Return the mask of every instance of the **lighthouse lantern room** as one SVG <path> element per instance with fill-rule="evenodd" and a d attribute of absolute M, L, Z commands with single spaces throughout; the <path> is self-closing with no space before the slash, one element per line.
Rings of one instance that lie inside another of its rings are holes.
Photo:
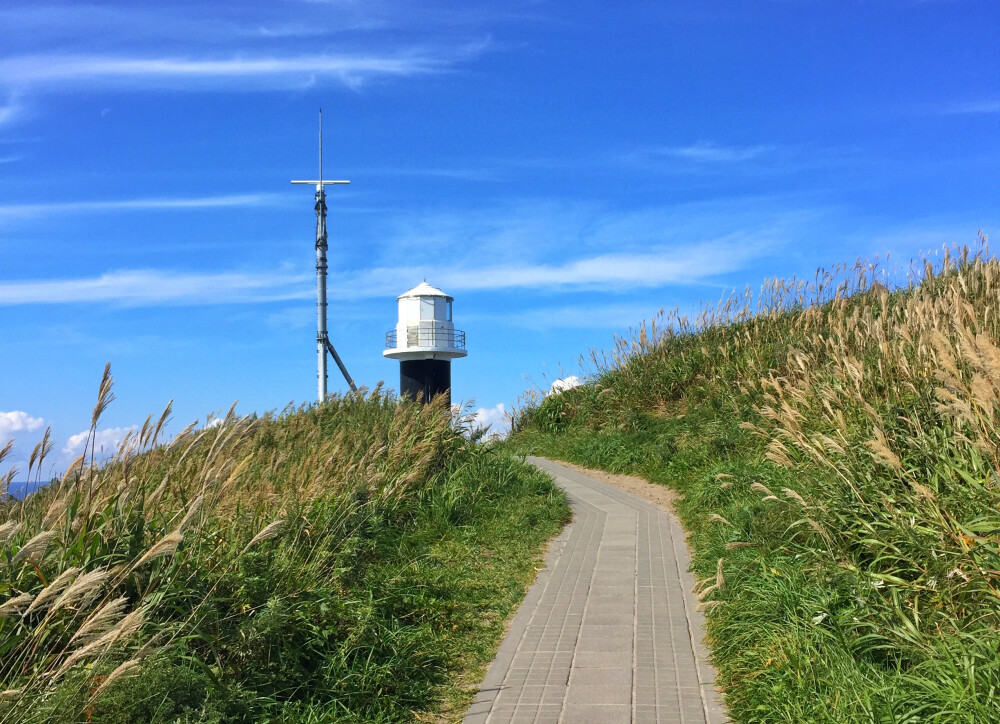
<path fill-rule="evenodd" d="M 444 394 L 449 398 L 445 402 L 450 405 L 451 371 L 451 360 L 466 356 L 465 333 L 455 329 L 452 314 L 453 298 L 424 282 L 398 297 L 398 320 L 396 328 L 386 333 L 386 348 L 383 353 L 386 357 L 400 360 L 400 396 L 427 402 L 437 395 Z"/>

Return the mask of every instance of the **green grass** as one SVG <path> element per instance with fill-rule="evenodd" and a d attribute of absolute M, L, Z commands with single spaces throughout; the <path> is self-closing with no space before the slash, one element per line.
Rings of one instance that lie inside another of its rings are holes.
<path fill-rule="evenodd" d="M 755 309 L 747 296 L 733 299 L 694 322 L 674 316 L 644 327 L 606 356 L 593 355 L 597 367 L 588 384 L 520 410 L 509 445 L 518 452 L 544 455 L 610 471 L 634 473 L 679 491 L 678 513 L 690 535 L 699 596 L 706 611 L 714 659 L 734 722 L 962 722 L 976 724 L 1000 721 L 1000 368 L 1000 264 L 984 249 L 924 270 L 921 282 L 891 294 L 871 285 L 872 268 L 860 264 L 846 281 L 818 274 L 817 283 L 770 282 Z"/>
<path fill-rule="evenodd" d="M 107 465 L 95 469 L 79 461 L 62 482 L 28 498 L 0 505 L 0 597 L 0 657 L 0 722 L 387 722 L 460 720 L 501 638 L 506 621 L 533 578 L 545 544 L 569 518 L 565 500 L 546 477 L 496 448 L 467 440 L 440 406 L 401 405 L 378 390 L 261 418 L 228 416 L 219 428 L 186 430 L 167 446 L 158 445 L 153 421 Z M 106 376 L 93 425 L 110 399 L 110 375 Z"/>

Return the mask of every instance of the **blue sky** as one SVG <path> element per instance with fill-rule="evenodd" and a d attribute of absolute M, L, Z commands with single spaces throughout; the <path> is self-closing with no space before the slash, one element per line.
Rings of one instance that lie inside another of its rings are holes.
<path fill-rule="evenodd" d="M 324 108 L 326 176 L 353 181 L 330 190 L 330 336 L 359 384 L 398 383 L 397 364 L 381 357 L 385 331 L 395 324 L 395 296 L 424 279 L 455 296 L 455 322 L 468 333 L 469 357 L 453 364 L 454 397 L 493 413 L 528 388 L 577 371 L 577 357 L 668 306 L 687 308 L 771 276 L 812 275 L 818 266 L 889 252 L 898 260 L 997 230 L 1000 146 L 1000 6 L 993 0 L 682 0 L 658 2 L 419 2 L 328 0 L 84 4 L 6 1 L 0 9 L 0 325 L 0 438 L 14 436 L 20 462 L 50 424 L 56 441 L 51 474 L 71 458 L 89 418 L 103 364 L 111 360 L 118 399 L 105 414 L 103 440 L 109 443 L 174 398 L 174 430 L 239 401 L 239 412 L 264 411 L 313 399 L 315 388 L 312 190 L 288 182 L 316 174 L 316 115 Z"/>

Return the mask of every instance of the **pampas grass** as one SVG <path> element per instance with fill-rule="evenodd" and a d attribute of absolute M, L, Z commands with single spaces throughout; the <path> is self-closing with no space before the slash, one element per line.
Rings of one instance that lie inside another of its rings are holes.
<path fill-rule="evenodd" d="M 701 549 L 696 552 L 700 598 L 727 604 L 708 609 L 737 721 L 999 721 L 996 693 L 1000 688 L 1000 320 L 1000 264 L 983 234 L 977 245 L 943 250 L 899 270 L 877 260 L 843 264 L 812 279 L 768 280 L 758 293 L 734 293 L 692 315 L 669 310 L 617 339 L 613 349 L 584 358 L 592 383 L 517 409 L 513 432 L 544 455 L 551 449 L 583 464 L 594 461 L 612 471 L 641 473 L 675 485 L 698 503 L 679 503 Z M 809 596 L 823 599 L 828 618 L 797 628 L 799 613 L 814 605 Z M 730 580 L 724 588 L 708 576 L 722 553 Z M 771 636 L 762 631 L 762 621 L 775 623 Z"/>
<path fill-rule="evenodd" d="M 44 720 L 56 694 L 89 710 L 143 672 L 144 662 L 216 635 L 218 600 L 247 557 L 288 544 L 304 547 L 320 581 L 330 579 L 338 560 L 340 542 L 350 539 L 369 516 L 405 516 L 406 502 L 465 444 L 440 400 L 427 405 L 400 404 L 376 387 L 317 406 L 290 407 L 278 414 L 238 416 L 234 404 L 214 427 L 190 425 L 164 443 L 171 405 L 123 441 L 105 464 L 98 464 L 94 447 L 102 416 L 115 398 L 110 365 L 100 380 L 85 449 L 60 479 L 19 503 L 0 508 L 0 663 L 0 702 L 18 697 L 15 707 L 0 706 L 0 723 Z M 341 511 L 322 532 L 315 532 L 304 523 L 321 500 Z M 53 448 L 47 431 L 29 459 L 29 470 L 38 470 Z M 249 609 L 231 615 L 249 619 L 255 613 Z M 0 449 L 0 460 L 11 452 L 8 443 Z"/>

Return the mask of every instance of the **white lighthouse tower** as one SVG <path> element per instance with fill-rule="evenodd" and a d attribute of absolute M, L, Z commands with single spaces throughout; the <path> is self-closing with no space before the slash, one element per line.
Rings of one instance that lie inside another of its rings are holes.
<path fill-rule="evenodd" d="M 455 330 L 452 317 L 453 298 L 425 282 L 398 296 L 398 320 L 396 328 L 386 333 L 386 348 L 383 353 L 386 357 L 400 360 L 400 396 L 416 400 L 430 401 L 436 395 L 443 394 L 447 395 L 446 404 L 450 405 L 451 371 L 451 360 L 467 356 L 464 331 Z"/>

